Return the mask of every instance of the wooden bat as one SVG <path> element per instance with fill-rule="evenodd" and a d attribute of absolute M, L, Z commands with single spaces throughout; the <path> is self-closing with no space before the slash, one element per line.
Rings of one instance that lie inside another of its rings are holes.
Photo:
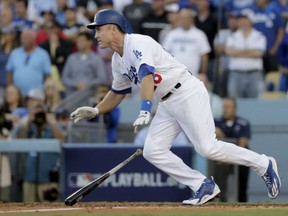
<path fill-rule="evenodd" d="M 108 178 L 119 170 L 131 161 L 142 154 L 142 149 L 137 149 L 135 153 L 134 153 L 129 157 L 125 160 L 113 168 L 109 171 L 105 173 L 96 179 L 95 179 L 86 185 L 75 192 L 65 199 L 65 205 L 68 206 L 72 206 L 83 198 L 92 191 L 103 182 Z"/>

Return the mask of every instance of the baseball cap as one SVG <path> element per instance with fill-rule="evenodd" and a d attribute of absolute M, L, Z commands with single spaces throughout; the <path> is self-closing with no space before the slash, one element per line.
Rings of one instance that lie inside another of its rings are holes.
<path fill-rule="evenodd" d="M 34 99 L 42 101 L 44 101 L 45 97 L 43 91 L 38 89 L 33 89 L 29 90 L 27 97 L 28 98 Z"/>
<path fill-rule="evenodd" d="M 252 23 L 254 19 L 253 16 L 252 12 L 247 10 L 244 10 L 239 12 L 237 17 L 244 17 L 248 18 Z"/>

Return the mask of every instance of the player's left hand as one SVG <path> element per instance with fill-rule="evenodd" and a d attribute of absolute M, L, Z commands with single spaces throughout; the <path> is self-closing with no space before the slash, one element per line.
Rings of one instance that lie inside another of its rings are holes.
<path fill-rule="evenodd" d="M 134 133 L 137 133 L 139 129 L 140 126 L 144 125 L 149 123 L 150 119 L 150 112 L 146 111 L 140 110 L 140 113 L 138 117 L 133 124 L 134 128 L 135 126 L 134 131 Z"/>
<path fill-rule="evenodd" d="M 95 108 L 90 107 L 86 106 L 82 106 L 84 107 L 81 107 L 77 109 L 73 112 L 71 113 L 70 118 L 72 121 L 73 119 L 75 124 L 76 123 L 81 120 L 84 119 L 89 119 L 94 118 L 97 114 L 98 116 L 99 112 L 98 108 L 95 107 Z"/>

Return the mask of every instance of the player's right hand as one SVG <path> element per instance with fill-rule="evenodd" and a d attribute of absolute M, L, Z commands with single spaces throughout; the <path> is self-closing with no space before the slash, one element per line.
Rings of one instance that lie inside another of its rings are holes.
<path fill-rule="evenodd" d="M 76 123 L 81 120 L 84 119 L 89 119 L 93 118 L 100 113 L 99 112 L 99 111 L 97 107 L 93 108 L 88 106 L 85 106 L 77 108 L 74 112 L 71 113 L 70 118 L 70 119 L 74 121 L 74 123 Z"/>
<path fill-rule="evenodd" d="M 141 110 L 140 109 L 140 113 L 138 117 L 133 124 L 134 128 L 135 126 L 134 131 L 134 133 L 137 133 L 140 127 L 141 126 L 149 123 L 150 119 L 150 112 Z"/>

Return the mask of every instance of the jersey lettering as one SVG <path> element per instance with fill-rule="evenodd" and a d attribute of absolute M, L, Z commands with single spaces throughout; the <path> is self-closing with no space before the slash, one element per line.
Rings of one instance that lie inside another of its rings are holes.
<path fill-rule="evenodd" d="M 130 66 L 130 70 L 127 69 L 127 72 L 129 73 L 126 73 L 122 74 L 124 75 L 132 82 L 137 85 L 137 83 L 138 83 L 140 82 L 138 76 L 136 72 L 136 68 L 132 66 Z"/>

